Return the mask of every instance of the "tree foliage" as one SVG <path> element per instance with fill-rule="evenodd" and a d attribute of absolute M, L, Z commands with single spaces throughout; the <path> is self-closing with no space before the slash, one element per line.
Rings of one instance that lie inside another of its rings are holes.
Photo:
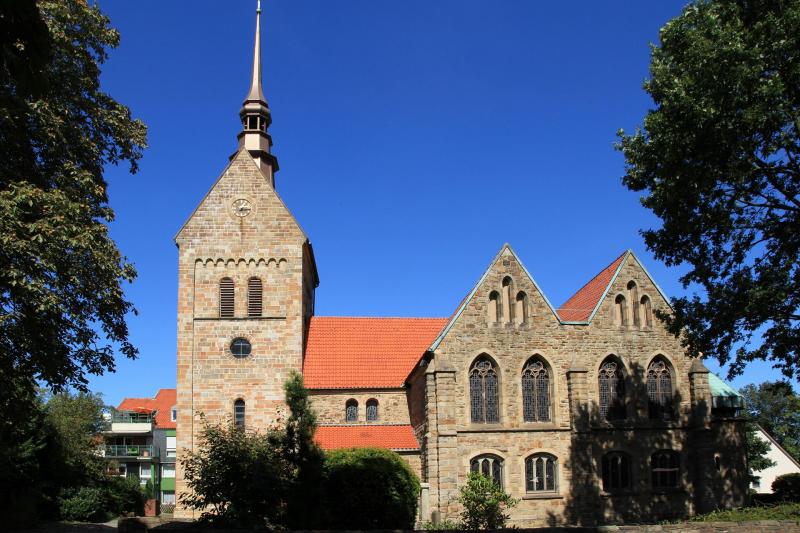
<path fill-rule="evenodd" d="M 96 4 L 79 0 L 23 0 L 0 3 L 0 230 L 0 376 L 28 386 L 30 377 L 57 390 L 69 387 L 86 390 L 87 375 L 113 371 L 115 346 L 127 357 L 135 357 L 137 351 L 129 341 L 125 316 L 133 307 L 124 297 L 121 283 L 135 278 L 134 268 L 121 256 L 107 229 L 113 218 L 103 174 L 104 166 L 128 161 L 134 172 L 145 145 L 145 125 L 131 117 L 131 111 L 100 89 L 99 75 L 108 50 L 119 45 L 119 35 Z"/>
<path fill-rule="evenodd" d="M 759 425 L 771 436 L 791 455 L 796 459 L 800 461 L 800 397 L 794 391 L 791 385 L 785 381 L 763 382 L 757 386 L 752 384 L 743 387 L 740 391 L 744 398 L 748 418 Z"/>
<path fill-rule="evenodd" d="M 659 45 L 651 48 L 650 78 L 644 86 L 656 105 L 647 113 L 642 128 L 630 135 L 620 130 L 618 147 L 626 158 L 626 174 L 622 181 L 630 190 L 643 192 L 642 203 L 661 219 L 662 227 L 642 232 L 649 250 L 669 265 L 687 264 L 689 268 L 681 283 L 700 289 L 693 296 L 673 299 L 674 315 L 658 314 L 676 336 L 684 332 L 683 341 L 692 354 L 714 355 L 722 364 L 731 363 L 730 375 L 739 374 L 748 362 L 758 359 L 770 360 L 787 376 L 800 377 L 798 362 L 800 339 L 800 1 L 796 0 L 695 0 L 661 29 Z"/>
<path fill-rule="evenodd" d="M 507 511 L 517 505 L 518 501 L 505 492 L 498 482 L 478 472 L 470 472 L 467 479 L 467 483 L 461 487 L 458 502 L 462 505 L 461 522 L 462 527 L 469 530 L 488 529 L 494 530 L 504 528 L 508 517 Z"/>
<path fill-rule="evenodd" d="M 751 483 L 761 479 L 756 473 L 776 465 L 767 455 L 769 451 L 769 444 L 757 435 L 758 430 L 754 423 L 748 422 L 745 427 L 746 447 L 746 455 L 748 470 L 748 477 Z"/>
<path fill-rule="evenodd" d="M 789 473 L 777 477 L 773 482 L 771 487 L 776 497 L 783 501 L 800 502 L 800 473 Z"/>

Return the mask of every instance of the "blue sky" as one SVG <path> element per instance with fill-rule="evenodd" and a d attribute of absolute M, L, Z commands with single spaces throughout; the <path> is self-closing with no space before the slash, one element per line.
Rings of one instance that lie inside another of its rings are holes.
<path fill-rule="evenodd" d="M 270 0 L 264 4 L 264 85 L 273 116 L 272 134 L 281 168 L 276 187 L 313 242 L 321 280 L 317 295 L 317 314 L 371 316 L 449 316 L 504 242 L 510 242 L 550 300 L 557 306 L 627 248 L 633 249 L 668 295 L 681 295 L 680 268 L 667 268 L 652 258 L 638 232 L 659 223 L 620 182 L 624 158 L 612 148 L 618 128 L 635 129 L 652 103 L 640 86 L 647 75 L 650 42 L 657 41 L 659 27 L 681 11 L 682 1 L 537 2 L 526 0 L 403 0 Z M 175 387 L 177 252 L 172 238 L 227 163 L 240 128 L 237 112 L 247 91 L 252 58 L 255 0 L 173 2 L 100 0 L 99 4 L 122 34 L 122 45 L 112 53 L 103 71 L 104 88 L 149 125 L 149 143 L 138 174 L 131 177 L 126 166 L 108 168 L 111 204 L 118 216 L 111 230 L 122 252 L 136 265 L 140 276 L 126 291 L 140 313 L 129 320 L 132 340 L 142 351 L 138 361 L 119 360 L 117 373 L 91 378 L 90 386 L 115 405 L 125 396 L 151 396 L 161 387 Z M 779 377 L 767 364 L 753 364 L 733 386 Z"/>

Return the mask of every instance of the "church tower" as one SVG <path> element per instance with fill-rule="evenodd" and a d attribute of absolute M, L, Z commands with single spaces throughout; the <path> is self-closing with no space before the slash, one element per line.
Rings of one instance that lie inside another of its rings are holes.
<path fill-rule="evenodd" d="M 177 374 L 177 450 L 195 449 L 202 426 L 201 415 L 211 422 L 222 422 L 229 418 L 247 428 L 264 430 L 275 421 L 283 406 L 283 385 L 290 371 L 302 371 L 304 341 L 314 306 L 314 291 L 319 283 L 311 243 L 276 191 L 274 176 L 278 169 L 277 160 L 272 154 L 272 139 L 268 132 L 272 117 L 262 89 L 260 37 L 260 1 L 256 13 L 256 30 L 251 85 L 239 114 L 243 128 L 238 137 L 238 147 L 226 167 L 177 234 L 175 240 L 179 253 Z M 175 492 L 180 493 L 186 490 L 182 469 L 179 464 Z M 190 516 L 191 512 L 178 508 L 178 516 Z"/>

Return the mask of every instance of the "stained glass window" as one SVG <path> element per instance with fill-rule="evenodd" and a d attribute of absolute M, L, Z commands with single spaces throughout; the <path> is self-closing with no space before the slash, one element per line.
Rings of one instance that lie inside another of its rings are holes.
<path fill-rule="evenodd" d="M 599 392 L 600 414 L 604 419 L 611 420 L 619 420 L 626 418 L 624 396 L 625 398 L 624 381 L 624 376 L 620 364 L 613 360 L 610 360 L 603 363 L 599 372 Z"/>
<path fill-rule="evenodd" d="M 554 492 L 558 490 L 557 475 L 557 461 L 555 457 L 549 454 L 536 454 L 527 458 L 525 463 L 526 487 L 526 492 Z"/>
<path fill-rule="evenodd" d="M 612 452 L 605 455 L 602 460 L 602 474 L 603 490 L 607 492 L 629 489 L 631 485 L 630 466 L 630 461 L 628 455 L 620 452 Z"/>
<path fill-rule="evenodd" d="M 671 419 L 673 415 L 673 392 L 671 375 L 670 370 L 664 360 L 657 359 L 650 363 L 647 372 L 647 388 L 649 408 L 649 414 L 651 419 Z"/>
<path fill-rule="evenodd" d="M 662 450 L 654 453 L 651 457 L 651 479 L 653 488 L 658 489 L 677 488 L 679 481 L 679 456 L 676 452 L 669 450 Z"/>
<path fill-rule="evenodd" d="M 234 403 L 234 423 L 236 427 L 240 429 L 244 429 L 245 425 L 245 402 L 241 399 L 237 399 Z"/>
<path fill-rule="evenodd" d="M 366 404 L 366 415 L 367 421 L 378 421 L 378 401 L 375 399 L 369 399 Z"/>
<path fill-rule="evenodd" d="M 471 422 L 476 423 L 499 423 L 499 391 L 497 371 L 491 361 L 486 357 L 477 359 L 469 373 L 470 392 Z"/>
<path fill-rule="evenodd" d="M 485 476 L 490 478 L 502 487 L 503 483 L 503 460 L 499 457 L 492 455 L 482 455 L 472 459 L 470 467 L 472 472 L 479 472 Z"/>
<path fill-rule="evenodd" d="M 522 372 L 523 416 L 525 422 L 541 422 L 550 420 L 550 376 L 547 368 L 541 360 L 534 359 L 528 362 Z"/>
<path fill-rule="evenodd" d="M 355 399 L 351 399 L 346 402 L 346 422 L 358 422 L 358 403 Z"/>

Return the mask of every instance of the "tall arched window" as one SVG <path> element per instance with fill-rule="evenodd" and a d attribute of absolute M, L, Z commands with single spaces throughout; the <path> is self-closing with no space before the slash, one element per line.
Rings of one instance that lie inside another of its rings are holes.
<path fill-rule="evenodd" d="M 358 422 L 358 402 L 354 399 L 349 399 L 346 403 L 346 409 L 345 416 L 346 422 Z"/>
<path fill-rule="evenodd" d="M 256 277 L 251 277 L 248 281 L 248 317 L 262 317 L 262 282 L 260 278 Z"/>
<path fill-rule="evenodd" d="M 626 300 L 624 296 L 620 294 L 616 297 L 615 302 L 615 323 L 620 326 L 626 326 L 628 322 L 627 304 Z"/>
<path fill-rule="evenodd" d="M 649 328 L 653 326 L 653 318 L 651 302 L 649 296 L 643 295 L 640 301 L 641 312 L 643 316 L 642 321 L 643 326 Z"/>
<path fill-rule="evenodd" d="M 374 399 L 371 399 L 366 402 L 366 417 L 367 421 L 378 421 L 378 400 Z"/>
<path fill-rule="evenodd" d="M 514 316 L 517 326 L 528 322 L 528 298 L 525 292 L 521 291 L 518 292 L 516 297 L 515 304 Z"/>
<path fill-rule="evenodd" d="M 499 396 L 498 373 L 492 361 L 487 356 L 480 356 L 473 364 L 469 374 L 471 418 L 472 423 L 499 423 Z"/>
<path fill-rule="evenodd" d="M 673 399 L 673 385 L 670 367 L 663 358 L 659 357 L 651 361 L 647 369 L 647 376 L 646 380 L 649 408 L 649 415 L 651 419 L 670 419 L 674 416 Z"/>
<path fill-rule="evenodd" d="M 245 403 L 243 399 L 237 399 L 234 403 L 234 424 L 236 428 L 240 429 L 244 429 L 245 425 Z"/>
<path fill-rule="evenodd" d="M 471 472 L 478 472 L 495 481 L 499 486 L 503 487 L 503 459 L 494 455 L 487 454 L 478 456 L 472 459 L 470 465 Z"/>
<path fill-rule="evenodd" d="M 602 476 L 603 490 L 608 492 L 631 489 L 630 459 L 627 454 L 620 452 L 611 452 L 602 457 Z"/>
<path fill-rule="evenodd" d="M 555 457 L 549 454 L 543 453 L 539 453 L 528 457 L 525 461 L 525 479 L 527 492 L 555 492 L 558 490 L 557 469 L 557 461 Z"/>
<path fill-rule="evenodd" d="M 501 310 L 500 295 L 497 291 L 492 291 L 489 296 L 488 313 L 488 320 L 490 324 L 494 324 L 498 323 L 502 312 Z"/>
<path fill-rule="evenodd" d="M 507 324 L 512 323 L 511 289 L 512 279 L 508 276 L 503 279 L 502 284 L 502 322 Z"/>
<path fill-rule="evenodd" d="M 232 279 L 228 277 L 220 279 L 219 286 L 219 316 L 222 318 L 232 318 L 234 315 L 234 283 Z"/>
<path fill-rule="evenodd" d="M 639 303 L 638 290 L 637 284 L 631 280 L 627 286 L 629 299 L 631 303 L 632 309 L 632 322 L 635 327 L 640 327 L 641 324 L 640 319 Z"/>
<path fill-rule="evenodd" d="M 599 394 L 600 414 L 604 419 L 611 420 L 618 420 L 626 418 L 625 397 L 625 379 L 622 364 L 613 358 L 608 358 L 601 366 L 599 372 Z"/>
<path fill-rule="evenodd" d="M 651 457 L 650 465 L 651 473 L 651 481 L 653 489 L 664 489 L 677 488 L 679 484 L 679 456 L 677 452 L 670 450 L 661 450 L 654 453 Z"/>
<path fill-rule="evenodd" d="M 525 366 L 522 373 L 523 416 L 524 422 L 544 422 L 550 420 L 550 389 L 551 385 L 550 378 L 550 374 L 546 365 L 540 358 L 532 358 Z"/>

